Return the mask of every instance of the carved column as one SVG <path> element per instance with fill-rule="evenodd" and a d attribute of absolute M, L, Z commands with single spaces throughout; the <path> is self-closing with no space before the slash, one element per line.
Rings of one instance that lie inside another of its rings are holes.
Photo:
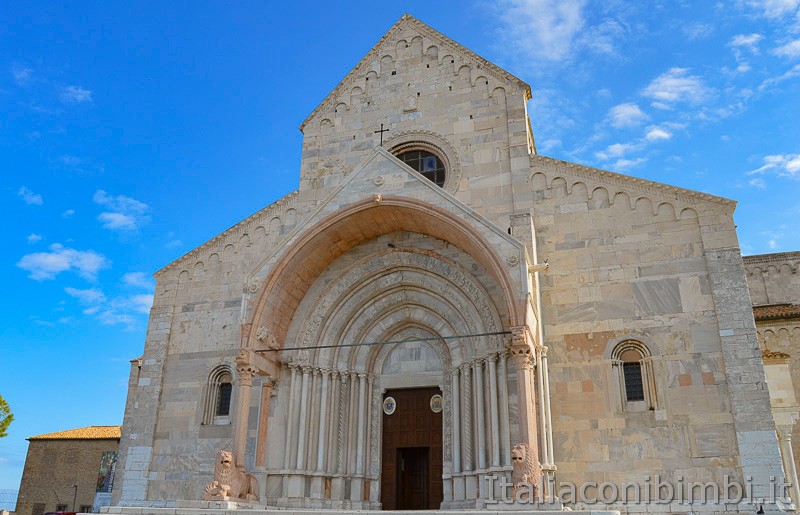
<path fill-rule="evenodd" d="M 248 432 L 248 422 L 250 407 L 252 382 L 257 370 L 254 366 L 242 360 L 237 357 L 237 368 L 240 389 L 236 417 L 236 422 L 234 440 L 235 456 L 237 468 L 244 469 L 247 436 Z"/>
<path fill-rule="evenodd" d="M 348 457 L 347 462 L 346 474 L 350 475 L 354 474 L 356 469 L 356 455 L 357 411 L 356 407 L 358 392 L 357 393 L 358 380 L 356 372 L 350 372 L 350 387 L 348 409 L 348 419 L 346 432 L 347 436 L 347 448 L 345 454 Z"/>
<path fill-rule="evenodd" d="M 528 453 L 534 453 L 534 459 L 538 460 L 537 424 L 536 420 L 535 395 L 532 387 L 533 363 L 534 356 L 529 331 L 526 326 L 512 327 L 512 336 L 510 348 L 510 354 L 516 374 L 518 399 L 518 414 L 520 430 L 520 443 L 526 444 Z"/>
<path fill-rule="evenodd" d="M 261 407 L 259 417 L 259 423 L 257 440 L 256 445 L 256 467 L 264 467 L 266 455 L 266 444 L 268 432 L 269 414 L 271 395 L 272 389 L 276 381 L 270 377 L 265 377 L 262 383 L 261 394 Z"/>
<path fill-rule="evenodd" d="M 459 367 L 453 367 L 452 372 L 452 398 L 451 402 L 452 408 L 451 410 L 452 414 L 453 427 L 452 434 L 452 449 L 453 473 L 457 473 L 461 472 L 461 425 L 459 379 Z"/>
<path fill-rule="evenodd" d="M 345 372 L 340 372 L 340 382 L 339 405 L 337 439 L 337 465 L 336 472 L 343 475 L 345 471 L 344 453 L 346 444 L 345 431 L 346 426 L 347 400 L 349 397 L 349 375 Z"/>
<path fill-rule="evenodd" d="M 485 415 L 486 409 L 484 395 L 484 385 L 483 360 L 479 359 L 473 365 L 473 370 L 474 378 L 473 385 L 475 392 L 475 404 L 476 406 L 474 415 L 475 426 L 475 430 L 477 438 L 477 444 L 476 455 L 477 453 L 476 465 L 479 470 L 486 469 L 486 449 L 485 426 Z"/>
<path fill-rule="evenodd" d="M 296 467 L 299 471 L 305 469 L 306 445 L 307 415 L 307 406 L 309 398 L 308 393 L 311 368 L 305 365 L 302 369 L 302 381 L 300 403 L 300 417 L 298 427 L 298 439 Z"/>
<path fill-rule="evenodd" d="M 289 402 L 288 407 L 286 431 L 285 444 L 285 450 L 284 469 L 289 469 L 293 466 L 291 448 L 292 450 L 292 436 L 294 432 L 294 421 L 295 399 L 297 391 L 297 365 L 289 364 L 290 373 L 291 375 L 289 392 L 288 390 L 287 394 Z"/>
<path fill-rule="evenodd" d="M 325 454 L 326 448 L 325 448 L 328 425 L 327 424 L 328 398 L 328 388 L 331 370 L 321 370 L 322 379 L 320 399 L 319 426 L 317 448 L 317 457 L 316 470 L 320 472 L 324 471 Z"/>
<path fill-rule="evenodd" d="M 462 365 L 461 371 L 464 380 L 463 387 L 463 398 L 462 402 L 463 410 L 463 442 L 464 464 L 464 471 L 470 471 L 474 470 L 473 454 L 472 419 L 472 393 L 471 368 L 469 364 Z"/>
<path fill-rule="evenodd" d="M 489 374 L 490 406 L 491 425 L 492 459 L 491 458 L 492 467 L 500 467 L 500 442 L 499 413 L 496 363 L 497 355 L 490 355 L 487 359 Z"/>
<path fill-rule="evenodd" d="M 335 472 L 336 460 L 338 408 L 339 400 L 339 378 L 338 371 L 332 370 L 330 378 L 330 383 L 329 402 L 327 426 L 326 459 L 326 463 L 325 472 L 329 474 Z"/>

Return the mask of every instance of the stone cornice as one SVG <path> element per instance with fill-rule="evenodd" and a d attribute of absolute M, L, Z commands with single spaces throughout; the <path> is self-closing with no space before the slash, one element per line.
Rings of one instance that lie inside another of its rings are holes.
<path fill-rule="evenodd" d="M 350 71 L 301 124 L 299 128 L 302 132 L 307 123 L 321 112 L 325 111 L 352 83 L 359 74 L 361 70 L 366 68 L 373 61 L 381 57 L 380 52 L 383 48 L 385 43 L 407 27 L 411 27 L 421 35 L 435 41 L 442 48 L 460 58 L 464 58 L 471 61 L 473 65 L 505 84 L 515 84 L 523 88 L 526 93 L 526 100 L 531 98 L 530 86 L 523 81 L 432 28 L 408 14 L 404 14 L 378 41 L 371 49 Z"/>
<path fill-rule="evenodd" d="M 531 155 L 531 163 L 549 166 L 557 166 L 565 167 L 571 174 L 584 179 L 596 181 L 617 186 L 622 190 L 634 190 L 649 195 L 656 195 L 666 200 L 678 200 L 694 206 L 698 201 L 707 201 L 735 208 L 737 201 L 697 191 L 685 189 L 631 176 L 556 159 L 540 155 Z"/>
<path fill-rule="evenodd" d="M 157 279 L 186 262 L 198 257 L 205 252 L 215 248 L 220 248 L 233 239 L 236 241 L 243 235 L 252 229 L 256 222 L 266 219 L 271 215 L 285 214 L 286 210 L 295 207 L 299 191 L 295 190 L 255 213 L 239 222 L 216 236 L 188 252 L 159 270 L 154 275 Z"/>
<path fill-rule="evenodd" d="M 788 252 L 764 254 L 747 256 L 743 256 L 743 259 L 745 267 L 760 265 L 774 265 L 787 264 L 795 268 L 800 262 L 800 251 L 795 251 L 793 252 Z"/>

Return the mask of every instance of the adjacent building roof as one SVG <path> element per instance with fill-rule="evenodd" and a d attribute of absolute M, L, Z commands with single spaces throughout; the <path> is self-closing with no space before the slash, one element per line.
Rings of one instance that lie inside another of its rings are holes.
<path fill-rule="evenodd" d="M 120 439 L 121 435 L 121 426 L 90 426 L 29 437 L 28 440 L 82 440 L 105 439 Z"/>

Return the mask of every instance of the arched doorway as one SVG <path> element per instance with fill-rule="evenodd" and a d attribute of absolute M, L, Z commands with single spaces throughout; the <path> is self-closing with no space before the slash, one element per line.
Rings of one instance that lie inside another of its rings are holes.
<path fill-rule="evenodd" d="M 371 218 L 348 218 L 356 226 L 335 222 L 338 242 L 308 240 L 309 249 L 290 251 L 273 272 L 258 303 L 262 310 L 254 315 L 253 326 L 281 333 L 284 346 L 277 410 L 285 422 L 270 426 L 269 490 L 274 491 L 277 505 L 363 509 L 397 506 L 397 488 L 418 496 L 430 508 L 476 504 L 481 472 L 493 465 L 501 474 L 511 469 L 510 438 L 513 430 L 508 409 L 516 403 L 514 376 L 507 371 L 505 350 L 510 327 L 517 316 L 511 282 L 496 255 L 478 235 L 456 230 L 458 222 L 451 219 L 434 220 L 430 215 L 436 210 L 414 212 L 409 208 L 380 208 L 380 219 L 367 227 L 358 227 Z M 409 416 L 437 427 L 438 431 L 429 439 L 385 442 L 383 403 L 389 391 L 415 407 Z M 419 370 L 402 369 L 415 361 L 403 353 L 430 353 L 432 348 L 438 359 L 421 358 Z M 441 395 L 440 411 L 431 411 L 431 397 Z M 426 477 L 427 489 L 415 489 L 413 482 Z M 400 476 L 406 464 L 416 467 L 413 475 Z M 436 370 L 424 368 L 436 361 Z"/>

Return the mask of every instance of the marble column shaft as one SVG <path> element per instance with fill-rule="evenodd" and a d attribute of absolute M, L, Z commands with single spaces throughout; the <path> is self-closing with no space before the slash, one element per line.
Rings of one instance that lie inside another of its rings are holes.
<path fill-rule="evenodd" d="M 361 373 L 357 375 L 359 380 L 358 405 L 357 442 L 356 447 L 356 464 L 355 471 L 357 475 L 362 475 L 364 471 L 365 420 L 366 410 L 366 374 Z"/>
<path fill-rule="evenodd" d="M 291 378 L 290 381 L 290 386 L 287 395 L 289 400 L 285 443 L 285 451 L 284 468 L 287 469 L 292 468 L 292 438 L 294 431 L 294 420 L 295 402 L 297 383 L 297 365 L 289 365 Z"/>
<path fill-rule="evenodd" d="M 500 439 L 498 394 L 496 362 L 497 356 L 493 354 L 487 358 L 489 373 L 489 377 L 491 429 L 492 456 L 491 463 L 493 467 L 499 467 L 501 462 L 500 447 Z"/>
<path fill-rule="evenodd" d="M 252 382 L 256 371 L 254 367 L 248 364 L 236 366 L 239 377 L 239 383 L 240 389 L 236 417 L 236 421 L 234 437 L 234 449 L 237 468 L 243 469 L 245 461 L 246 443 L 248 431 L 248 422 L 250 407 Z"/>
<path fill-rule="evenodd" d="M 550 400 L 549 383 L 549 371 L 547 354 L 548 348 L 544 345 L 541 349 L 543 376 L 544 404 L 545 404 L 545 418 L 546 432 L 543 436 L 546 442 L 548 451 L 549 465 L 555 465 L 554 453 L 553 432 Z"/>
<path fill-rule="evenodd" d="M 509 422 L 509 404 L 508 383 L 507 352 L 501 352 L 499 359 L 500 391 L 500 430 L 502 442 L 502 454 L 503 456 L 502 465 L 505 466 L 511 465 L 511 452 Z"/>
<path fill-rule="evenodd" d="M 310 367 L 303 367 L 302 374 L 302 382 L 300 404 L 300 415 L 298 427 L 298 438 L 296 468 L 299 470 L 305 469 L 306 453 L 306 435 L 308 418 L 307 415 L 307 406 L 309 398 L 309 382 L 311 370 Z"/>
<path fill-rule="evenodd" d="M 328 407 L 328 389 L 331 371 L 327 370 L 321 370 L 322 380 L 320 398 L 319 426 L 317 448 L 317 457 L 316 470 L 320 472 L 324 471 L 325 455 L 326 448 L 325 448 L 328 425 L 327 415 Z"/>
<path fill-rule="evenodd" d="M 270 403 L 272 388 L 274 383 L 273 378 L 265 377 L 262 383 L 258 433 L 256 445 L 256 467 L 264 467 L 266 456 L 266 445 L 268 430 Z"/>

